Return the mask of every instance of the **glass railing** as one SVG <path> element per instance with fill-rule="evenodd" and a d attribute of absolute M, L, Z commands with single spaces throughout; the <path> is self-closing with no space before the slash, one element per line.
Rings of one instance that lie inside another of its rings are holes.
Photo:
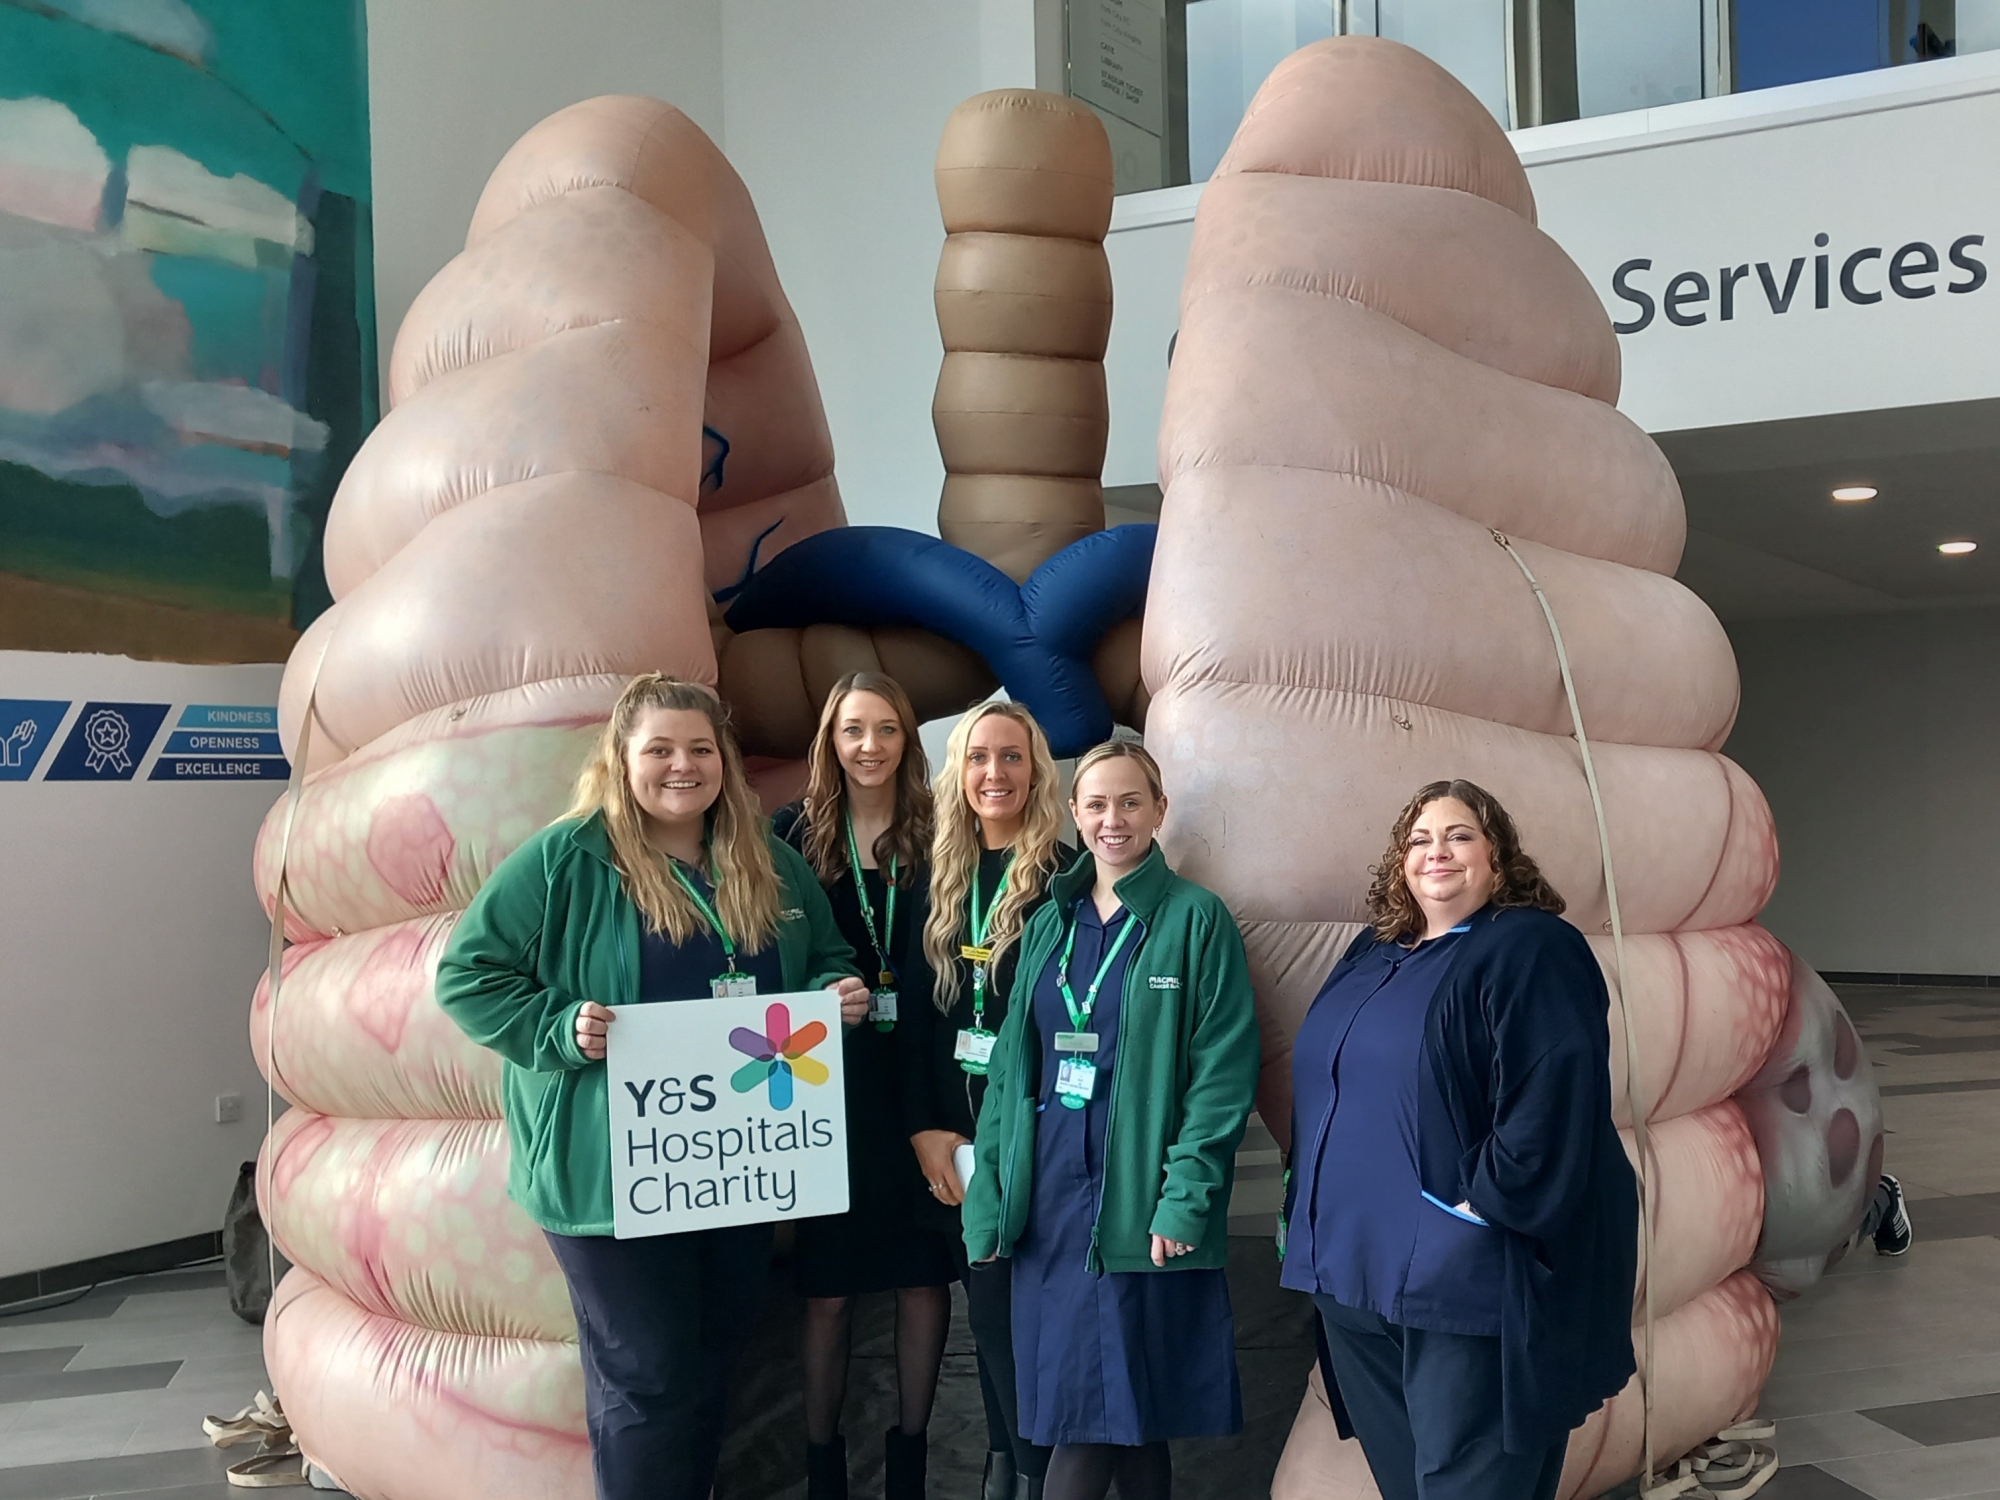
<path fill-rule="evenodd" d="M 1112 138 L 1120 193 L 1205 180 L 1214 170 L 1257 88 L 1282 57 L 1311 42 L 1335 34 L 1375 35 L 1404 42 L 1446 66 L 1508 129 L 1648 108 L 1711 96 L 1909 64 L 2000 47 L 2000 0 L 1066 0 L 1062 7 L 1062 53 L 1069 92 L 1097 110 Z"/>

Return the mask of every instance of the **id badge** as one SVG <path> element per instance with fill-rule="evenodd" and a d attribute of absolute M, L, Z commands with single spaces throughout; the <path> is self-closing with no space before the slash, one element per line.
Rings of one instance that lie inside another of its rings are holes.
<path fill-rule="evenodd" d="M 975 964 L 983 965 L 991 960 L 992 948 L 988 946 L 961 945 L 961 957 L 966 960 Z"/>
<path fill-rule="evenodd" d="M 894 989 L 880 988 L 871 991 L 868 1019 L 885 1031 L 893 1026 L 898 1018 L 898 995 Z"/>
<path fill-rule="evenodd" d="M 726 973 L 711 980 L 711 994 L 713 998 L 731 998 L 752 997 L 758 994 L 755 976 L 745 973 Z"/>
<path fill-rule="evenodd" d="M 1064 1106 L 1073 1109 L 1083 1109 L 1093 1096 L 1097 1068 L 1094 1062 L 1080 1056 L 1067 1056 L 1059 1064 L 1055 1087 L 1057 1094 Z"/>
<path fill-rule="evenodd" d="M 1054 1035 L 1054 1049 L 1060 1053 L 1092 1053 L 1099 1049 L 1099 1037 L 1094 1032 L 1060 1031 Z"/>
<path fill-rule="evenodd" d="M 954 1057 L 965 1072 L 976 1075 L 984 1075 L 988 1072 L 997 1039 L 997 1034 L 989 1030 L 968 1027 L 959 1030 L 955 1044 Z"/>

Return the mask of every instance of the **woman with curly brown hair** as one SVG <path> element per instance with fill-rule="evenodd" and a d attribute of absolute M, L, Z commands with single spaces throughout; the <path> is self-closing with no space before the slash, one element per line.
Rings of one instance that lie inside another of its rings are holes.
<path fill-rule="evenodd" d="M 1398 817 L 1368 900 L 1370 921 L 1329 975 L 1297 1035 L 1284 1285 L 1313 1294 L 1325 1335 L 1327 1389 L 1343 1436 L 1358 1436 L 1384 1500 L 1553 1500 L 1571 1428 L 1624 1385 L 1635 1369 L 1629 1330 L 1639 1221 L 1634 1177 L 1611 1119 L 1607 991 L 1596 960 L 1495 797 L 1456 779 L 1423 786 Z"/>

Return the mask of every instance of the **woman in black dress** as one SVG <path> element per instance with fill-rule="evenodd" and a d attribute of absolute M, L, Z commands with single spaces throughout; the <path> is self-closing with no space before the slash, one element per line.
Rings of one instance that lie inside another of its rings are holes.
<path fill-rule="evenodd" d="M 902 1113 L 895 1034 L 909 1008 L 927 1006 L 920 946 L 932 818 L 927 768 L 912 704 L 900 684 L 880 673 L 856 672 L 843 677 L 828 695 L 809 754 L 809 784 L 804 802 L 782 810 L 774 822 L 779 835 L 805 855 L 826 890 L 839 928 L 857 954 L 872 991 L 868 1023 L 847 1034 L 843 1051 L 848 1127 L 850 1211 L 800 1222 L 796 1249 L 797 1283 L 807 1303 L 803 1356 L 807 1423 L 809 1500 L 843 1500 L 847 1493 L 846 1449 L 839 1427 L 846 1389 L 855 1294 L 895 1289 L 899 1424 L 886 1433 L 886 1500 L 924 1500 L 928 1428 L 950 1317 L 949 1285 L 957 1274 L 952 1240 L 915 1224 L 914 1211 L 926 1191 Z"/>
<path fill-rule="evenodd" d="M 950 1235 L 964 1279 L 990 1433 L 982 1500 L 1039 1497 L 1050 1454 L 1021 1438 L 1012 1337 L 1010 1262 L 966 1267 L 958 1215 L 964 1189 L 954 1156 L 974 1137 L 993 1046 L 1007 1011 L 1022 927 L 1047 898 L 1048 881 L 1075 860 L 1075 851 L 1060 842 L 1062 811 L 1059 777 L 1045 735 L 1025 708 L 1004 700 L 975 706 L 954 727 L 933 793 L 937 827 L 931 854 L 931 904 L 922 944 L 934 981 L 929 996 L 912 996 L 900 1027 L 906 1116 L 928 1191 L 928 1212 L 921 1221 Z"/>

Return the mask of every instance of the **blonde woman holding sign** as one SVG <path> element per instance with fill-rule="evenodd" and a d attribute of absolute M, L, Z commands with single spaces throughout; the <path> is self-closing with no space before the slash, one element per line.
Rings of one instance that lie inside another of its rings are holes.
<path fill-rule="evenodd" d="M 1059 839 L 1062 817 L 1059 777 L 1045 735 L 1025 707 L 998 700 L 973 707 L 954 727 L 934 790 L 936 830 L 931 857 L 931 900 L 923 947 L 934 978 L 929 1004 L 911 1003 L 898 1029 L 903 1045 L 905 1113 L 929 1195 L 927 1223 L 960 1242 L 961 1183 L 953 1155 L 973 1138 L 997 1033 L 1008 1015 L 1018 935 L 1045 898 L 1049 880 L 1076 857 Z M 1048 1452 L 1021 1441 L 1016 1410 L 1008 1267 L 965 1267 L 968 1307 L 990 1432 L 982 1500 L 1006 1500 L 1038 1494 Z"/>
<path fill-rule="evenodd" d="M 1244 944 L 1223 900 L 1173 872 L 1154 839 L 1168 810 L 1157 764 L 1134 742 L 1110 742 L 1078 761 L 1071 805 L 1086 853 L 1050 885 L 1050 897 L 1021 934 L 1019 984 L 994 1057 L 977 1136 L 978 1163 L 963 1209 L 965 1246 L 973 1262 L 1011 1256 L 1014 1349 L 1023 1437 L 1053 1447 L 1044 1500 L 1103 1500 L 1115 1480 L 1121 1500 L 1167 1500 L 1171 1490 L 1169 1439 L 1232 1434 L 1243 1425 L 1226 1267 L 1232 1160 L 1252 1105 L 1260 1049 Z"/>
<path fill-rule="evenodd" d="M 501 863 L 461 919 L 438 965 L 438 1002 L 469 1036 L 503 1056 L 505 1112 L 512 1151 L 509 1193 L 541 1226 L 567 1281 L 578 1325 L 597 1493 L 601 1500 L 708 1500 L 722 1443 L 728 1377 L 755 1318 L 769 1263 L 770 1225 L 759 1224 L 624 1240 L 614 1239 L 605 1058 L 616 1005 L 834 989 L 849 1027 L 866 1017 L 869 996 L 817 879 L 800 855 L 768 833 L 720 702 L 703 686 L 648 673 L 627 685 L 579 779 L 571 811 Z"/>

